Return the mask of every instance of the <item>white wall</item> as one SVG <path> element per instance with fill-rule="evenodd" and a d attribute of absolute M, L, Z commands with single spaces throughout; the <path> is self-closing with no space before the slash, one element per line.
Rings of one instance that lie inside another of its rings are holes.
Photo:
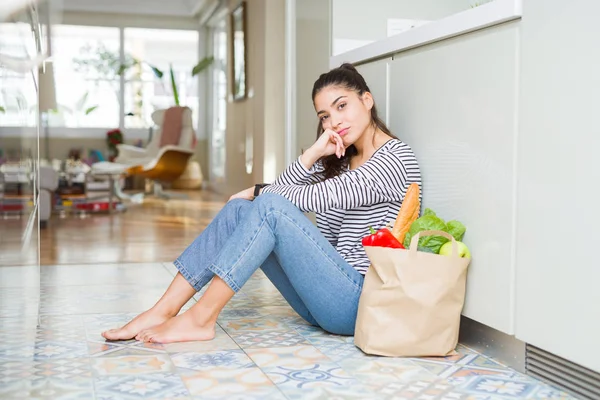
<path fill-rule="evenodd" d="M 214 189 L 225 194 L 230 194 L 249 187 L 256 183 L 272 181 L 284 168 L 285 152 L 285 96 L 284 89 L 285 81 L 284 30 L 285 12 L 283 0 L 254 0 L 246 2 L 247 12 L 247 85 L 249 98 L 238 102 L 228 101 L 227 108 L 226 148 L 226 177 L 224 183 L 212 185 Z M 239 4 L 239 0 L 230 0 L 230 12 Z M 228 68 L 228 78 L 231 83 L 231 68 Z M 231 65 L 231 54 L 229 54 L 229 65 Z"/>
<path fill-rule="evenodd" d="M 310 147 L 316 139 L 316 132 L 318 123 L 311 96 L 314 83 L 321 74 L 329 70 L 330 41 L 329 26 L 329 8 L 324 0 L 296 0 L 296 7 L 296 120 L 296 150 L 295 157 L 299 156 L 302 151 Z"/>
<path fill-rule="evenodd" d="M 263 175 L 255 176 L 258 182 L 272 182 L 285 168 L 285 58 L 285 0 L 271 0 L 267 1 L 265 25 L 265 62 L 264 74 L 265 78 L 264 87 L 265 96 L 263 110 L 265 120 L 264 137 L 264 157 L 256 162 L 262 162 Z"/>
<path fill-rule="evenodd" d="M 600 105 L 600 75 L 599 26 L 600 3 L 594 0 L 570 2 L 555 0 L 528 0 L 523 2 L 522 34 L 521 39 L 520 116 L 518 150 L 518 202 L 516 276 L 517 287 L 516 330 L 518 338 L 600 372 L 600 352 L 597 347 L 600 336 L 600 268 L 596 243 L 599 239 L 600 208 L 598 203 L 600 175 L 600 161 L 597 150 L 600 146 L 600 121 L 598 117 Z"/>
<path fill-rule="evenodd" d="M 117 14 L 124 14 L 151 15 L 163 17 L 167 16 L 192 17 L 193 8 L 190 0 L 171 0 L 168 2 L 161 0 L 105 0 L 101 1 L 93 0 L 61 0 L 65 10 L 71 11 L 98 12 L 111 12 Z"/>
<path fill-rule="evenodd" d="M 180 29 L 198 29 L 199 25 L 197 20 L 192 17 L 156 15 L 124 14 L 113 12 L 96 12 L 74 11 L 65 11 L 62 15 L 62 19 L 56 23 L 70 25 L 113 26 L 118 27 L 123 26 L 145 28 Z"/>
<path fill-rule="evenodd" d="M 262 26 L 264 22 L 263 11 L 263 1 L 255 1 L 252 7 L 247 8 L 248 25 L 247 30 L 248 37 L 247 39 L 248 49 L 246 86 L 248 90 L 252 91 L 252 97 L 240 102 L 231 102 L 231 83 L 232 79 L 231 70 L 232 61 L 231 46 L 231 36 L 228 37 L 228 80 L 227 89 L 230 99 L 227 104 L 226 119 L 226 164 L 225 168 L 226 176 L 224 182 L 213 186 L 215 190 L 228 195 L 253 185 L 252 175 L 246 172 L 246 159 L 247 155 L 252 159 L 253 147 L 251 143 L 255 131 L 262 131 L 262 118 L 258 117 L 258 121 L 255 120 L 255 103 L 261 103 L 263 92 L 259 90 L 255 92 L 253 87 L 261 87 L 262 81 L 259 72 L 263 64 L 257 65 L 262 60 L 264 33 Z M 239 0 L 229 0 L 229 13 L 239 4 Z M 227 33 L 231 32 L 229 17 L 227 23 Z"/>

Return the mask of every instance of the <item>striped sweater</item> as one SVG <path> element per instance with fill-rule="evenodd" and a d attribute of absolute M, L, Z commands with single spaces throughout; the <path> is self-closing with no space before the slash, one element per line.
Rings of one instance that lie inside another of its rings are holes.
<path fill-rule="evenodd" d="M 346 169 L 341 175 L 328 179 L 324 179 L 322 164 L 318 161 L 309 171 L 304 167 L 299 158 L 293 163 L 277 178 L 273 184 L 263 189 L 263 193 L 274 193 L 282 195 L 303 211 L 316 213 L 317 227 L 342 257 L 360 273 L 364 275 L 369 267 L 370 262 L 362 246 L 361 239 L 369 234 L 369 226 L 378 229 L 395 220 L 408 186 L 414 182 L 421 184 L 420 170 L 412 149 L 406 144 L 397 139 L 391 139 L 376 151 L 369 160 L 355 170 Z"/>

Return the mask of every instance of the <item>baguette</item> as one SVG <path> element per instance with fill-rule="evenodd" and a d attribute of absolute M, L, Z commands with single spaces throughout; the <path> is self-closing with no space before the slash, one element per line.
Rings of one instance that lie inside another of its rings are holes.
<path fill-rule="evenodd" d="M 409 187 L 404 198 L 393 227 L 392 234 L 402 243 L 403 243 L 405 236 L 413 222 L 418 218 L 420 210 L 420 191 L 418 183 L 412 183 Z"/>

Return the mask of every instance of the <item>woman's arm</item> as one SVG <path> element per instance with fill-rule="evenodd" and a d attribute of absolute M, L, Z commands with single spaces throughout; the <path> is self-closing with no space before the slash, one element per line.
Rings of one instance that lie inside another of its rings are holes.
<path fill-rule="evenodd" d="M 273 185 L 278 186 L 307 185 L 315 184 L 324 180 L 323 168 L 320 163 L 315 163 L 310 169 L 306 168 L 299 157 L 296 161 L 289 165 L 283 173 L 274 181 Z M 239 199 L 253 200 L 255 187 L 253 186 L 232 195 L 228 200 Z"/>
<path fill-rule="evenodd" d="M 303 185 L 314 184 L 323 181 L 324 177 L 323 172 L 323 168 L 320 162 L 315 163 L 308 168 L 304 164 L 301 160 L 301 155 L 296 161 L 289 165 L 273 183 L 273 185 L 278 185 L 282 186 L 289 185 Z"/>
<path fill-rule="evenodd" d="M 402 201 L 409 185 L 414 182 L 420 183 L 420 174 L 417 162 L 412 152 L 399 150 L 388 152 L 370 160 L 361 167 L 338 176 L 312 185 L 271 185 L 263 189 L 261 193 L 276 193 L 285 197 L 305 212 L 323 212 L 329 209 L 353 209 L 361 206 L 385 202 Z"/>
<path fill-rule="evenodd" d="M 321 164 L 318 160 L 325 156 L 335 154 L 339 157 L 343 156 L 345 149 L 342 140 L 338 134 L 332 130 L 326 129 L 311 147 L 307 150 L 278 177 L 272 184 L 276 186 L 291 185 L 306 185 L 319 183 L 324 180 L 323 168 Z"/>

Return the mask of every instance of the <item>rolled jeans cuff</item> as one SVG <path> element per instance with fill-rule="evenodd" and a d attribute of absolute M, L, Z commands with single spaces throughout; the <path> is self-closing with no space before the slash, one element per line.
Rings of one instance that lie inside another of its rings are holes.
<path fill-rule="evenodd" d="M 215 264 L 210 264 L 207 269 L 211 271 L 211 272 L 218 276 L 236 293 L 242 288 L 233 280 L 233 279 L 229 274 Z"/>
<path fill-rule="evenodd" d="M 211 275 L 210 271 L 206 270 L 200 275 L 195 277 L 191 274 L 189 272 L 183 264 L 178 258 L 174 262 L 175 266 L 181 274 L 186 280 L 197 292 L 201 290 L 206 283 L 204 278 L 208 276 L 206 275 Z"/>

